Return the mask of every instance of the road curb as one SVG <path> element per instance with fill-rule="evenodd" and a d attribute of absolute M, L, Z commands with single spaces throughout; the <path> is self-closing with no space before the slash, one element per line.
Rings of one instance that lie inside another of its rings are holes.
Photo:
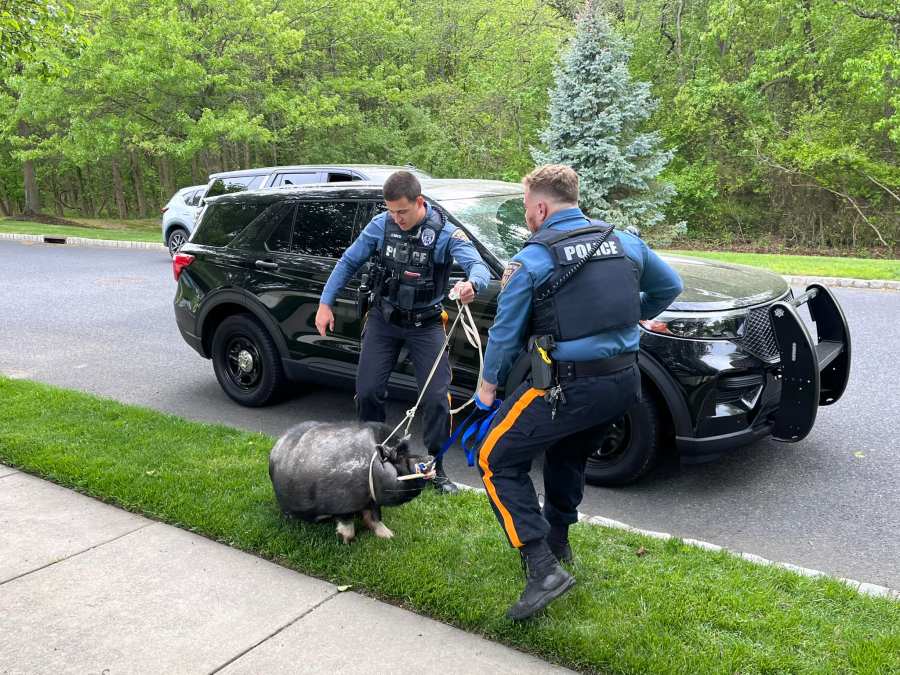
<path fill-rule="evenodd" d="M 805 286 L 812 283 L 816 283 L 831 287 L 843 287 L 865 289 L 872 289 L 900 291 L 900 281 L 884 280 L 876 280 L 834 277 L 826 277 L 783 275 L 782 276 L 790 285 L 797 286 Z"/>
<path fill-rule="evenodd" d="M 24 241 L 38 243 L 45 243 L 49 245 L 65 245 L 89 247 L 116 248 L 168 251 L 166 246 L 158 243 L 121 240 L 111 240 L 95 239 L 57 235 L 39 235 L 4 233 L 0 233 L 0 240 Z"/>
<path fill-rule="evenodd" d="M 758 555 L 747 552 L 736 551 L 708 542 L 687 538 L 680 538 L 682 543 L 713 552 L 723 552 L 756 564 L 778 567 L 806 577 L 821 577 L 839 581 L 861 594 L 876 597 L 883 597 L 900 602 L 900 591 L 883 586 L 840 577 L 836 577 L 825 572 L 784 562 L 770 560 Z M 662 540 L 678 538 L 669 533 L 646 530 L 631 526 L 623 522 L 601 516 L 592 516 L 579 512 L 579 521 L 590 525 L 622 530 Z M 458 488 L 487 494 L 484 489 L 457 483 Z"/>

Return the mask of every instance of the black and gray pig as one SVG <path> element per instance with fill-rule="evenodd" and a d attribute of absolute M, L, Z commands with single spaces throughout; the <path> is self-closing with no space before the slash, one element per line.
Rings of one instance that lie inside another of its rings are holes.
<path fill-rule="evenodd" d="M 338 424 L 334 423 L 305 422 L 291 428 L 279 438 L 269 454 L 269 474 L 279 506 L 286 515 L 312 522 L 334 517 L 337 521 L 337 535 L 347 544 L 355 537 L 354 516 L 360 514 L 365 525 L 381 538 L 390 538 L 394 535 L 381 521 L 380 507 L 398 505 L 411 500 L 420 493 L 427 483 L 425 477 L 399 481 L 400 476 L 416 474 L 418 464 L 431 461 L 431 456 L 412 456 L 405 441 L 392 446 L 381 445 L 391 430 L 385 424 L 371 423 Z"/>

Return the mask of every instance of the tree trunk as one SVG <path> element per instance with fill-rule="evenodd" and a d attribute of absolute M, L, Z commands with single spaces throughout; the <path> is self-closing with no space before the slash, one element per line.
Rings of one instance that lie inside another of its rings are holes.
<path fill-rule="evenodd" d="M 164 204 L 176 190 L 171 159 L 163 156 L 160 160 L 160 177 L 163 195 L 162 198 Z"/>
<path fill-rule="evenodd" d="M 191 159 L 191 173 L 192 183 L 196 185 L 201 184 L 205 180 L 201 172 L 199 164 L 197 155 L 195 154 Z"/>
<path fill-rule="evenodd" d="M 114 195 L 117 213 L 120 219 L 127 219 L 128 215 L 123 182 L 119 165 L 118 160 L 114 158 L 111 162 Z"/>
<path fill-rule="evenodd" d="M 133 182 L 137 200 L 138 217 L 143 218 L 147 218 L 147 207 L 141 164 L 141 157 L 133 148 L 130 153 Z"/>
<path fill-rule="evenodd" d="M 83 174 L 80 167 L 76 167 L 76 172 L 78 195 L 78 201 L 81 213 L 83 216 L 96 215 L 94 212 L 94 206 L 91 197 L 86 188 Z"/>
<path fill-rule="evenodd" d="M 5 194 L 0 194 L 0 215 L 7 217 L 12 215 L 11 207 L 10 202 Z"/>
<path fill-rule="evenodd" d="M 25 201 L 24 214 L 38 214 L 41 210 L 40 204 L 39 189 L 36 177 L 35 169 L 33 160 L 26 160 L 23 164 L 23 170 Z M 30 131 L 25 121 L 20 121 L 18 127 L 19 135 L 23 138 L 28 138 Z"/>
<path fill-rule="evenodd" d="M 61 218 L 64 217 L 64 196 L 60 192 L 59 185 L 55 175 L 50 175 L 50 186 L 54 201 L 54 212 L 56 216 Z"/>
<path fill-rule="evenodd" d="M 250 146 L 249 142 L 245 142 L 243 147 L 244 153 L 244 167 L 242 168 L 249 169 L 252 167 L 251 163 Z"/>

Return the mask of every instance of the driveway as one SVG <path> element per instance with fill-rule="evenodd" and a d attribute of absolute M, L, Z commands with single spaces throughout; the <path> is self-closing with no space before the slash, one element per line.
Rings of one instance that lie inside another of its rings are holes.
<path fill-rule="evenodd" d="M 900 409 L 894 318 L 900 316 L 900 292 L 839 289 L 835 291 L 850 321 L 853 343 L 853 370 L 845 397 L 835 406 L 820 409 L 814 432 L 799 444 L 761 441 L 708 465 L 681 467 L 671 455 L 640 484 L 618 489 L 587 488 L 583 512 L 610 517 L 638 527 L 701 540 L 867 582 L 900 588 Z M 141 250 L 59 247 L 0 240 L 0 373 L 88 392 L 198 420 L 212 421 L 275 435 L 303 419 L 350 420 L 354 415 L 351 392 L 298 385 L 294 398 L 268 409 L 246 409 L 235 404 L 221 392 L 209 363 L 185 345 L 175 325 L 171 303 L 175 287 L 167 254 Z M 476 470 L 466 467 L 462 453 L 454 449 L 448 470 L 461 483 L 481 485 Z M 392 404 L 389 419 L 399 421 L 408 404 Z"/>

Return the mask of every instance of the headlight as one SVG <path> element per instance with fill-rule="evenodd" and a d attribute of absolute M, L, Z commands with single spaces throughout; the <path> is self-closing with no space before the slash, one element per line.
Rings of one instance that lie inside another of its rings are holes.
<path fill-rule="evenodd" d="M 640 324 L 645 330 L 658 334 L 682 338 L 705 339 L 735 339 L 743 336 L 744 324 L 747 314 L 745 310 L 737 312 L 728 312 L 704 314 L 681 312 L 664 312 L 652 320 L 640 320 Z"/>

